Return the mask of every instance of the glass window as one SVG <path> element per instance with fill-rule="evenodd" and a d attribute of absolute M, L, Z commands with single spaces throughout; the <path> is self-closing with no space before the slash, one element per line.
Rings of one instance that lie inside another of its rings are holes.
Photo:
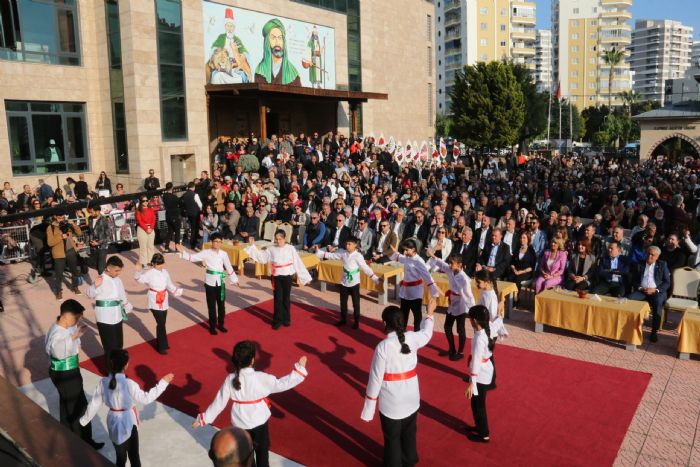
<path fill-rule="evenodd" d="M 159 33 L 157 43 L 158 47 L 161 109 L 161 128 L 163 140 L 180 140 L 187 139 L 187 128 L 183 48 L 182 41 L 182 21 L 180 0 L 156 0 L 156 9 Z"/>
<path fill-rule="evenodd" d="M 156 7 L 158 19 L 158 27 L 159 31 L 162 31 L 178 33 L 182 32 L 180 0 L 156 0 Z"/>
<path fill-rule="evenodd" d="M 5 106 L 7 115 L 13 175 L 24 175 L 83 170 L 89 170 L 83 104 L 75 103 L 22 102 L 8 101 Z"/>
<path fill-rule="evenodd" d="M 110 74 L 110 92 L 112 107 L 113 141 L 115 154 L 116 173 L 129 173 L 127 137 L 125 115 L 123 77 L 121 58 L 121 39 L 119 9 L 117 0 L 105 0 L 107 33 L 109 44 L 109 57 L 111 65 Z"/>
<path fill-rule="evenodd" d="M 181 35 L 160 32 L 158 35 L 158 41 L 159 45 L 158 49 L 159 53 L 159 59 L 161 64 L 172 64 L 181 65 L 183 57 L 183 44 Z"/>

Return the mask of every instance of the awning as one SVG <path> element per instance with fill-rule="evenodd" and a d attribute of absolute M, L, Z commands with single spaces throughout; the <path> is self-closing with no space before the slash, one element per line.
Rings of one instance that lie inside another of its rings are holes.
<path fill-rule="evenodd" d="M 250 97 L 254 96 L 267 95 L 297 97 L 305 97 L 316 99 L 356 102 L 366 102 L 371 99 L 388 100 L 388 94 L 371 92 L 340 90 L 335 90 L 283 85 L 279 85 L 264 83 L 249 83 L 247 84 L 238 84 L 206 85 L 205 88 L 207 94 L 211 96 L 224 94 L 233 95 L 238 95 Z"/>

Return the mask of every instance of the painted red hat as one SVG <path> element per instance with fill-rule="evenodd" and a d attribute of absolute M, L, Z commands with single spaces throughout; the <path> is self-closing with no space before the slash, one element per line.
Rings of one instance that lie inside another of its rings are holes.
<path fill-rule="evenodd" d="M 231 8 L 227 8 L 225 11 L 225 19 L 228 21 L 233 21 L 234 18 L 233 11 Z"/>

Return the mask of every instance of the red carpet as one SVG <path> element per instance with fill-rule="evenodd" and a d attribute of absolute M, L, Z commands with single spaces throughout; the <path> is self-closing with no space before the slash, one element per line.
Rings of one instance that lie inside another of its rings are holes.
<path fill-rule="evenodd" d="M 170 354 L 164 357 L 157 354 L 149 342 L 130 348 L 131 361 L 130 376 L 150 387 L 160 375 L 173 371 L 177 380 L 163 394 L 160 401 L 193 416 L 212 401 L 225 377 L 232 347 L 238 340 L 251 339 L 260 343 L 256 368 L 281 376 L 290 371 L 293 363 L 303 354 L 309 357 L 309 378 L 294 390 L 272 396 L 273 414 L 270 427 L 273 451 L 305 465 L 378 465 L 382 460 L 382 437 L 378 413 L 373 423 L 367 424 L 359 419 L 373 348 L 382 337 L 381 323 L 365 319 L 359 331 L 335 328 L 336 312 L 295 304 L 292 311 L 293 327 L 274 331 L 269 327 L 272 301 L 227 315 L 228 334 L 211 337 L 201 325 L 170 334 Z M 421 351 L 419 369 L 422 400 L 418 425 L 418 444 L 421 465 L 612 465 L 640 400 L 650 379 L 650 375 L 501 345 L 495 351 L 498 374 L 498 388 L 489 393 L 488 406 L 492 440 L 488 445 L 476 444 L 465 439 L 464 424 L 473 422 L 462 379 L 466 366 L 465 361 L 452 362 L 436 354 L 447 345 L 442 334 L 436 332 L 430 345 Z M 215 423 L 220 427 L 230 425 L 230 404 Z M 94 372 L 102 362 L 96 359 L 82 365 Z"/>

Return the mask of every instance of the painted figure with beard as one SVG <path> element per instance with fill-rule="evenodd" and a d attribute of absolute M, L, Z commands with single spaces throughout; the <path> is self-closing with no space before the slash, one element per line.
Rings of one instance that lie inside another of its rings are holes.
<path fill-rule="evenodd" d="M 255 79 L 255 83 L 266 83 L 286 85 L 301 86 L 301 82 L 298 71 L 289 60 L 287 55 L 286 40 L 286 32 L 284 26 L 280 20 L 275 18 L 267 22 L 263 27 L 262 32 L 264 39 L 264 56 L 256 68 Z"/>
<path fill-rule="evenodd" d="M 239 36 L 235 35 L 235 26 L 233 12 L 232 8 L 227 8 L 225 12 L 225 33 L 218 36 L 211 46 L 213 53 L 210 62 L 215 60 L 215 53 L 219 59 L 226 55 L 230 63 L 228 67 L 220 64 L 216 68 L 216 73 L 212 73 L 212 79 L 218 75 L 219 82 L 212 82 L 212 84 L 245 83 L 252 81 L 251 69 L 248 60 L 248 51 Z M 232 79 L 223 79 L 222 73 L 230 75 Z M 224 53 L 219 49 L 223 49 Z"/>

